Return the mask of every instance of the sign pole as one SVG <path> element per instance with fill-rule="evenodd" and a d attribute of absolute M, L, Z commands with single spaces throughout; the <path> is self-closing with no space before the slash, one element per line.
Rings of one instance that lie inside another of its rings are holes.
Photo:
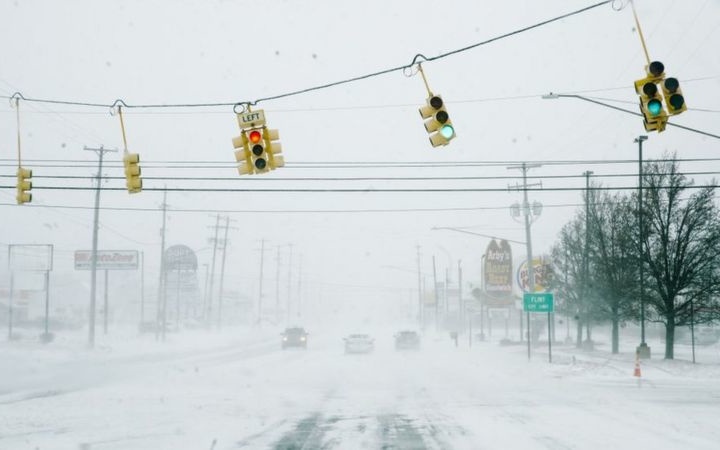
<path fill-rule="evenodd" d="M 527 345 L 528 361 L 530 361 L 531 357 L 531 334 L 530 317 L 530 313 L 528 309 L 527 314 Z"/>
<path fill-rule="evenodd" d="M 12 305 L 13 303 L 14 273 L 12 270 L 10 273 L 10 288 L 8 306 L 8 340 L 12 340 L 12 330 L 13 324 L 12 320 L 13 314 L 13 309 Z"/>
<path fill-rule="evenodd" d="M 551 327 L 551 312 L 547 312 L 548 318 L 548 339 L 549 363 L 552 363 L 552 348 Z"/>
<path fill-rule="evenodd" d="M 45 338 L 48 338 L 49 330 L 49 271 L 45 271 L 45 328 Z"/>
<path fill-rule="evenodd" d="M 107 268 L 104 272 L 104 306 L 103 329 L 103 334 L 107 336 L 108 328 L 108 272 Z"/>

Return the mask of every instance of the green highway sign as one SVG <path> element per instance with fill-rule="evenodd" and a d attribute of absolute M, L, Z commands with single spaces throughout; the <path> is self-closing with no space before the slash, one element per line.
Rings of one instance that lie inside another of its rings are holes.
<path fill-rule="evenodd" d="M 524 312 L 554 312 L 554 300 L 553 293 L 524 293 L 523 300 Z"/>

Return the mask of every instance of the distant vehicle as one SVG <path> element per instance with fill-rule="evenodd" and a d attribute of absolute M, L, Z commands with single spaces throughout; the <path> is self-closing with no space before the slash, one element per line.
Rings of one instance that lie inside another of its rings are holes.
<path fill-rule="evenodd" d="M 304 328 L 300 327 L 289 327 L 281 334 L 282 338 L 281 345 L 283 350 L 289 347 L 296 347 L 307 348 L 307 339 L 308 333 Z"/>
<path fill-rule="evenodd" d="M 367 334 L 352 334 L 344 338 L 345 344 L 345 353 L 371 353 L 374 349 L 374 339 Z"/>
<path fill-rule="evenodd" d="M 395 350 L 415 350 L 420 348 L 420 338 L 419 334 L 415 331 L 408 330 L 404 330 L 395 334 Z"/>

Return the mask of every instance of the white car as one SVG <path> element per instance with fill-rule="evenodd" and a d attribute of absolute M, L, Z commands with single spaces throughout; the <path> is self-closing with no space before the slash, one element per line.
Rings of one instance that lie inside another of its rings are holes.
<path fill-rule="evenodd" d="M 345 344 L 345 353 L 371 353 L 374 349 L 374 340 L 367 334 L 352 334 L 344 338 Z"/>

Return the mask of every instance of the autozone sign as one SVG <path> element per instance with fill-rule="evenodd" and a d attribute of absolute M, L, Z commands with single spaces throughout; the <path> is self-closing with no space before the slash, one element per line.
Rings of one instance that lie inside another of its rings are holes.
<path fill-rule="evenodd" d="M 97 250 L 96 270 L 138 270 L 138 251 L 128 250 Z M 80 250 L 75 252 L 74 262 L 76 270 L 92 270 L 92 250 Z"/>

